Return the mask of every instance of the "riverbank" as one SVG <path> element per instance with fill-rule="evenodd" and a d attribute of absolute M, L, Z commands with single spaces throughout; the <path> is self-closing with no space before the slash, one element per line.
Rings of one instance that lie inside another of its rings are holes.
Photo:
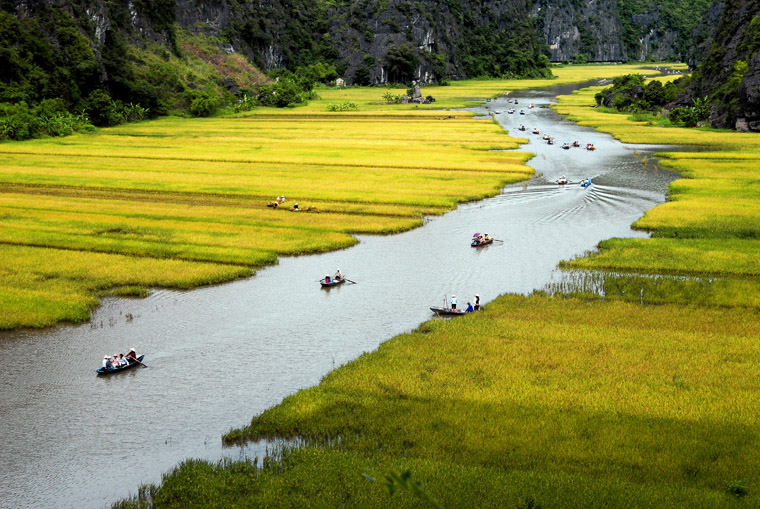
<path fill-rule="evenodd" d="M 145 296 L 150 288 L 191 288 L 250 276 L 258 268 L 276 263 L 279 257 L 340 249 L 356 244 L 355 234 L 398 233 L 421 225 L 423 216 L 442 214 L 461 203 L 496 195 L 505 184 L 527 179 L 533 171 L 523 163 L 531 155 L 508 150 L 517 148 L 522 139 L 508 136 L 497 125 L 462 112 L 423 111 L 416 105 L 383 105 L 382 94 L 406 91 L 374 88 L 320 89 L 321 98 L 300 109 L 262 109 L 232 117 L 209 119 L 170 118 L 100 130 L 95 134 L 0 144 L 0 187 L 4 222 L 0 237 L 0 329 L 49 326 L 59 322 L 85 322 L 103 295 Z M 511 90 L 624 74 L 639 66 L 570 66 L 556 69 L 556 80 L 458 82 L 446 87 L 424 88 L 438 100 L 427 108 L 455 108 Z M 329 104 L 354 101 L 358 112 L 329 113 Z M 276 210 L 268 207 L 281 194 L 288 200 Z M 300 213 L 287 212 L 298 201 Z"/>
<path fill-rule="evenodd" d="M 255 504 L 325 506 L 338 503 L 367 507 L 416 507 L 422 503 L 412 492 L 400 488 L 392 498 L 381 484 L 371 484 L 360 475 L 365 472 L 382 479 L 384 474 L 411 469 L 412 477 L 425 483 L 424 490 L 444 506 L 647 507 L 744 507 L 758 504 L 760 485 L 758 462 L 760 349 L 756 342 L 760 321 L 727 294 L 722 308 L 688 305 L 649 306 L 590 298 L 506 295 L 489 304 L 483 313 L 448 322 L 434 321 L 383 344 L 378 350 L 329 374 L 318 387 L 302 391 L 254 418 L 250 426 L 226 435 L 231 442 L 269 437 L 306 439 L 312 446 L 285 452 L 283 457 L 266 461 L 262 471 L 244 462 L 217 466 L 187 461 L 166 477 L 161 487 L 145 489 L 157 506 L 223 501 L 232 505 Z M 695 260 L 692 273 L 713 273 L 714 267 Z M 630 120 L 604 119 L 624 128 Z M 685 303 L 695 295 L 681 292 Z M 647 260 L 643 246 L 637 260 Z M 122 505 L 140 505 L 137 498 Z M 644 263 L 645 273 L 657 271 Z"/>
<path fill-rule="evenodd" d="M 626 143 L 675 144 L 699 149 L 657 153 L 662 167 L 681 173 L 683 178 L 670 184 L 667 202 L 648 211 L 632 227 L 653 232 L 651 239 L 612 239 L 602 242 L 597 253 L 564 263 L 565 268 L 618 272 L 608 282 L 608 295 L 655 303 L 669 302 L 696 303 L 704 305 L 760 307 L 760 192 L 757 185 L 757 161 L 760 156 L 760 136 L 755 133 L 741 133 L 709 129 L 662 127 L 656 117 L 639 117 L 592 107 L 594 95 L 604 87 L 590 87 L 560 98 L 554 108 L 569 119 L 609 134 Z M 620 272 L 658 277 L 620 276 Z"/>
<path fill-rule="evenodd" d="M 544 507 L 748 507 L 757 501 L 759 406 L 756 395 L 760 348 L 755 339 L 760 332 L 760 320 L 741 311 L 675 306 L 644 307 L 637 304 L 542 296 L 526 297 L 506 295 L 489 304 L 484 312 L 453 321 L 427 321 L 418 331 L 393 338 L 378 349 L 327 375 L 318 386 L 300 392 L 253 419 L 249 427 L 228 433 L 228 441 L 298 437 L 311 446 L 286 452 L 282 458 L 265 462 L 262 471 L 242 462 L 218 466 L 187 461 L 165 477 L 160 489 L 151 489 L 155 508 L 189 504 L 304 506 L 420 507 L 421 501 L 403 489 L 391 498 L 384 487 L 361 478 L 364 472 L 377 477 L 407 469 L 443 507 L 524 507 L 529 499 Z M 747 488 L 746 498 L 730 493 Z"/>

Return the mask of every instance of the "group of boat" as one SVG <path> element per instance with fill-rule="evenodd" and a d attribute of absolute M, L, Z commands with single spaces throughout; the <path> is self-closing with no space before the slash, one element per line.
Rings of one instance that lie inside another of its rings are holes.
<path fill-rule="evenodd" d="M 563 175 L 558 179 L 556 181 L 557 184 L 561 186 L 572 184 L 567 177 Z M 578 185 L 582 188 L 588 188 L 592 183 L 592 178 L 590 177 L 580 181 Z"/>

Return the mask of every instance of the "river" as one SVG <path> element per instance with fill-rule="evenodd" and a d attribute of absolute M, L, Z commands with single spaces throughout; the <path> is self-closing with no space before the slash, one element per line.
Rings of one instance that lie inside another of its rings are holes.
<path fill-rule="evenodd" d="M 356 247 L 327 254 L 286 258 L 246 280 L 188 291 L 155 290 L 145 299 L 106 298 L 89 323 L 37 331 L 22 331 L 0 334 L 0 504 L 4 507 L 102 507 L 135 492 L 140 483 L 153 482 L 183 459 L 262 454 L 262 446 L 223 449 L 220 435 L 299 390 L 317 384 L 326 373 L 431 318 L 430 305 L 440 305 L 445 295 L 457 294 L 461 307 L 478 292 L 484 304 L 504 292 L 527 293 L 545 288 L 558 277 L 557 262 L 584 254 L 604 238 L 645 236 L 629 227 L 646 210 L 664 201 L 665 189 L 675 174 L 657 169 L 655 159 L 641 160 L 654 149 L 621 144 L 610 137 L 565 121 L 546 107 L 558 93 L 566 93 L 579 86 L 513 93 L 527 114 L 508 114 L 506 97 L 474 110 L 484 113 L 500 110 L 497 120 L 514 135 L 527 137 L 531 142 L 520 149 L 537 154 L 530 162 L 538 175 L 526 183 L 508 186 L 496 197 L 464 205 L 441 217 L 430 218 L 422 228 L 392 236 L 361 236 Z M 144 354 L 147 366 L 110 377 L 97 377 L 94 371 L 104 356 L 134 348 Z M 317 279 L 339 267 L 355 283 L 327 290 L 320 289 Z M 485 232 L 505 241 L 476 250 L 468 245 L 474 231 Z M 538 136 L 517 131 L 520 122 L 553 135 L 558 144 L 548 145 Z M 573 181 L 593 177 L 590 188 L 553 183 L 561 174 Z M 598 150 L 560 149 L 562 142 L 594 142 Z"/>

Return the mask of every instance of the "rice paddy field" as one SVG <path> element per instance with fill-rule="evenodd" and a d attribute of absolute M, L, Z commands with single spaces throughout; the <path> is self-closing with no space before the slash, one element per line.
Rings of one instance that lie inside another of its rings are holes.
<path fill-rule="evenodd" d="M 327 375 L 319 386 L 299 392 L 253 419 L 249 427 L 229 432 L 225 438 L 231 442 L 274 437 L 299 440 L 303 447 L 285 450 L 281 456 L 267 459 L 261 471 L 248 462 L 214 465 L 188 460 L 165 477 L 162 486 L 142 487 L 143 500 L 151 499 L 156 507 L 192 505 L 306 507 L 426 507 L 426 500 L 400 485 L 392 497 L 382 483 L 387 475 L 410 470 L 412 478 L 423 483 L 425 493 L 443 507 L 755 507 L 760 501 L 760 403 L 757 380 L 760 375 L 760 319 L 743 311 L 676 305 L 644 306 L 632 303 L 556 297 L 506 295 L 487 305 L 484 312 L 452 321 L 431 321 L 413 332 L 393 338 L 378 349 Z M 136 507 L 143 503 L 137 496 L 120 507 Z M 362 473 L 382 480 L 370 483 Z"/>
<path fill-rule="evenodd" d="M 676 171 L 684 177 L 670 184 L 667 202 L 650 210 L 632 226 L 653 232 L 653 239 L 612 239 L 601 243 L 599 252 L 565 263 L 565 267 L 646 274 L 696 276 L 707 279 L 710 285 L 695 285 L 682 278 L 680 286 L 691 286 L 690 292 L 673 291 L 673 299 L 683 302 L 699 300 L 725 306 L 748 306 L 757 308 L 760 301 L 760 193 L 757 182 L 760 169 L 757 164 L 760 153 L 760 135 L 702 128 L 663 127 L 655 118 L 639 120 L 628 115 L 590 106 L 594 103 L 594 94 L 603 87 L 590 87 L 560 98 L 556 110 L 572 120 L 610 134 L 625 143 L 676 144 L 687 147 L 686 151 L 657 153 L 663 167 Z M 668 300 L 667 293 L 679 284 L 669 284 L 666 293 L 650 292 L 652 298 Z"/>
<path fill-rule="evenodd" d="M 425 215 L 443 214 L 459 203 L 495 195 L 506 184 L 530 178 L 533 170 L 524 164 L 531 154 L 502 151 L 518 148 L 522 139 L 511 137 L 489 119 L 475 119 L 467 112 L 441 111 L 519 88 L 544 86 L 630 72 L 633 66 L 573 66 L 557 69 L 557 80 L 531 81 L 468 81 L 423 90 L 439 99 L 425 111 L 412 105 L 384 105 L 381 88 L 324 88 L 319 91 L 322 97 L 301 108 L 279 110 L 264 108 L 236 116 L 208 119 L 169 118 L 101 130 L 93 134 L 0 144 L 0 329 L 48 326 L 60 321 L 83 322 L 103 294 L 144 295 L 151 286 L 186 288 L 249 276 L 257 268 L 277 262 L 278 257 L 346 248 L 356 243 L 354 233 L 389 234 L 420 226 Z M 332 114 L 326 110 L 331 102 L 355 101 L 359 111 Z M 284 206 L 274 209 L 267 207 L 280 195 L 287 197 Z M 300 212 L 289 211 L 298 202 Z"/>

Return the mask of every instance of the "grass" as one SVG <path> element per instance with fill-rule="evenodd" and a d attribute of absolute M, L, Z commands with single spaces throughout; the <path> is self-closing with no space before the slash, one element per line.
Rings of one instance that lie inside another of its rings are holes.
<path fill-rule="evenodd" d="M 238 463 L 217 466 L 187 462 L 165 477 L 161 486 L 150 488 L 158 507 L 177 504 L 260 505 L 324 507 L 342 505 L 369 507 L 418 506 L 419 501 L 403 493 L 390 501 L 383 488 L 361 480 L 362 472 L 380 473 L 408 469 L 444 507 L 515 507 L 529 498 L 544 507 L 750 507 L 759 502 L 760 470 L 758 443 L 760 408 L 757 379 L 760 374 L 760 319 L 741 310 L 719 310 L 669 305 L 650 307 L 621 302 L 603 302 L 568 298 L 503 296 L 480 313 L 454 321 L 430 321 L 417 331 L 391 339 L 377 350 L 327 375 L 317 387 L 301 391 L 254 418 L 249 426 L 229 433 L 224 439 L 234 441 L 267 438 L 300 438 L 313 446 L 286 453 L 259 472 Z M 728 493 L 730 485 L 740 480 L 748 491 L 742 500 Z"/>
<path fill-rule="evenodd" d="M 602 242 L 598 253 L 562 264 L 567 268 L 624 271 L 646 274 L 670 274 L 730 279 L 721 283 L 722 291 L 705 290 L 702 285 L 691 285 L 694 291 L 707 294 L 694 295 L 693 299 L 724 306 L 757 306 L 758 284 L 760 280 L 760 241 L 760 188 L 756 182 L 760 172 L 756 162 L 760 152 L 760 136 L 755 133 L 739 133 L 722 130 L 654 126 L 651 121 L 634 121 L 626 114 L 589 106 L 600 87 L 591 87 L 560 98 L 556 110 L 573 120 L 611 134 L 625 143 L 675 144 L 699 147 L 700 151 L 666 152 L 658 154 L 663 167 L 679 172 L 684 178 L 670 184 L 667 202 L 646 212 L 633 227 L 654 232 L 651 239 L 614 239 Z M 684 284 L 669 285 L 677 295 L 683 290 Z"/>
<path fill-rule="evenodd" d="M 92 135 L 0 144 L 0 246 L 12 246 L 36 262 L 26 267 L 35 283 L 20 277 L 19 257 L 0 258 L 0 286 L 15 288 L 13 303 L 0 309 L 0 329 L 47 326 L 59 321 L 82 321 L 103 292 L 145 293 L 145 286 L 186 286 L 185 277 L 166 264 L 158 282 L 124 280 L 124 266 L 140 262 L 179 260 L 207 274 L 198 284 L 240 278 L 284 255 L 325 252 L 354 245 L 354 234 L 390 234 L 421 226 L 423 216 L 442 214 L 464 202 L 496 195 L 504 185 L 529 178 L 534 171 L 524 164 L 531 154 L 513 151 L 525 140 L 511 137 L 492 121 L 475 119 L 468 112 L 440 110 L 447 107 L 459 107 L 511 90 L 564 83 L 601 75 L 610 77 L 632 71 L 632 66 L 574 66 L 557 69 L 558 79 L 526 82 L 489 80 L 457 82 L 450 86 L 425 88 L 423 93 L 436 96 L 437 102 L 422 109 L 412 105 L 383 105 L 381 88 L 321 88 L 320 97 L 303 107 L 283 110 L 264 108 L 228 117 L 205 119 L 169 118 L 101 130 Z M 79 262 L 51 275 L 40 268 L 42 248 Z M 184 33 L 181 41 L 199 66 L 212 48 L 201 47 L 196 40 Z M 115 255 L 107 265 L 114 274 L 90 278 L 82 268 L 94 265 L 104 255 Z M 245 83 L 246 67 L 232 57 L 213 60 Z M 345 100 L 357 103 L 359 112 L 327 113 L 327 105 Z M 266 207 L 279 195 L 285 195 L 287 208 L 298 201 L 301 213 Z M 264 78 L 249 74 L 253 84 Z"/>
<path fill-rule="evenodd" d="M 379 349 L 328 374 L 317 387 L 303 390 L 254 418 L 248 426 L 230 431 L 223 439 L 231 443 L 264 439 L 293 440 L 303 445 L 265 458 L 261 469 L 249 461 L 210 463 L 188 460 L 164 476 L 160 485 L 144 486 L 138 496 L 116 503 L 115 507 L 174 506 L 178 505 L 352 507 L 421 507 L 423 501 L 404 489 L 392 495 L 380 484 L 367 483 L 361 473 L 382 479 L 385 474 L 409 471 L 443 507 L 752 507 L 760 502 L 759 425 L 760 319 L 745 307 L 760 307 L 752 157 L 757 137 L 740 134 L 655 127 L 650 119 L 636 120 L 590 107 L 594 89 L 562 101 L 557 108 L 626 140 L 686 140 L 694 145 L 707 144 L 709 152 L 668 154 L 668 163 L 694 179 L 673 184 L 669 202 L 645 215 L 636 225 L 656 230 L 653 239 L 613 239 L 602 243 L 598 254 L 566 263 L 568 267 L 615 271 L 587 284 L 589 288 L 602 286 L 604 295 L 502 296 L 479 313 L 451 321 L 434 320 L 382 344 Z M 625 275 L 626 270 L 655 276 Z"/>

